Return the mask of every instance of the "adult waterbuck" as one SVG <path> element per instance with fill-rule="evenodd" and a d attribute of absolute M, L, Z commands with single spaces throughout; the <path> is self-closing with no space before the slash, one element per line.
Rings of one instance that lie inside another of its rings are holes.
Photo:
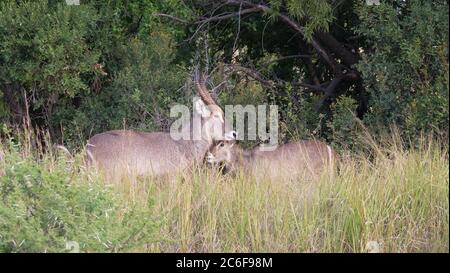
<path fill-rule="evenodd" d="M 194 102 L 194 112 L 191 121 L 181 126 L 181 131 L 188 134 L 188 139 L 175 139 L 170 132 L 141 132 L 129 130 L 114 130 L 94 135 L 87 143 L 87 162 L 93 164 L 106 174 L 107 178 L 120 178 L 126 175 L 141 176 L 157 176 L 177 173 L 178 172 L 203 161 L 205 155 L 215 140 L 232 140 L 236 138 L 236 132 L 231 130 L 225 120 L 224 113 L 211 96 L 204 83 L 204 77 L 200 80 L 196 76 L 196 88 L 200 98 Z M 199 126 L 194 125 L 194 120 L 199 120 Z"/>
<path fill-rule="evenodd" d="M 305 178 L 310 178 L 317 177 L 328 168 L 332 171 L 334 167 L 336 157 L 335 153 L 331 147 L 319 141 L 311 140 L 291 142 L 277 146 L 275 149 L 263 149 L 259 146 L 249 150 L 245 150 L 240 147 L 233 141 L 220 141 L 211 148 L 206 157 L 206 161 L 211 164 L 224 163 L 226 171 L 234 172 L 240 169 L 259 178 L 278 179 Z"/>

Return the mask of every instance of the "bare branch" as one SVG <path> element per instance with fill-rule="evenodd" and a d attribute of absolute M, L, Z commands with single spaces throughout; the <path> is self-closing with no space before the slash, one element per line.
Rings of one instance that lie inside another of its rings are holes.
<path fill-rule="evenodd" d="M 235 72 L 239 71 L 254 79 L 269 88 L 273 88 L 277 85 L 274 81 L 267 80 L 262 76 L 260 72 L 254 69 L 253 69 L 235 64 L 226 65 L 226 66 L 230 71 L 228 72 Z"/>
<path fill-rule="evenodd" d="M 265 86 L 272 89 L 272 88 L 285 86 L 288 83 L 294 86 L 299 86 L 304 87 L 317 92 L 324 92 L 326 91 L 325 87 L 328 83 L 324 83 L 316 85 L 298 82 L 287 82 L 277 78 L 277 81 L 267 80 L 260 72 L 255 69 L 250 68 L 239 65 L 234 64 L 226 65 L 226 66 L 230 71 L 231 73 L 236 72 L 242 72 L 246 75 L 259 82 Z"/>
<path fill-rule="evenodd" d="M 157 13 L 151 14 L 154 16 L 161 17 L 165 17 L 184 24 L 189 24 L 190 22 L 186 20 L 180 18 L 169 14 Z"/>
<path fill-rule="evenodd" d="M 343 77 L 335 77 L 327 87 L 324 94 L 317 104 L 316 109 L 316 111 L 320 112 L 324 105 L 326 101 L 330 98 L 335 94 L 335 90 L 336 88 L 343 79 Z"/>
<path fill-rule="evenodd" d="M 241 10 L 237 12 L 234 12 L 226 13 L 223 15 L 214 16 L 206 18 L 202 18 L 201 20 L 197 20 L 194 24 L 199 24 L 211 22 L 215 21 L 219 21 L 235 17 L 244 15 L 250 13 L 254 13 L 260 11 L 259 8 L 255 8 L 250 8 Z"/>
<path fill-rule="evenodd" d="M 315 85 L 311 84 L 304 83 L 298 82 L 292 82 L 291 84 L 295 86 L 299 86 L 307 88 L 315 91 L 324 92 L 326 91 L 326 88 L 324 86 L 328 83 L 316 84 Z"/>
<path fill-rule="evenodd" d="M 253 9 L 253 12 L 270 12 L 271 10 L 269 6 L 259 4 L 255 4 L 245 1 L 231 0 L 227 0 L 226 3 L 230 5 L 239 5 L 239 6 L 243 3 L 244 6 L 251 7 L 247 11 Z M 313 36 L 310 41 L 311 44 L 325 62 L 329 64 L 335 70 L 336 63 L 329 55 L 326 51 L 318 42 Z M 305 38 L 305 29 L 292 19 L 283 13 L 279 13 L 278 16 L 280 19 L 282 21 L 295 31 L 299 33 Z"/>
<path fill-rule="evenodd" d="M 339 42 L 336 38 L 329 33 L 320 31 L 318 31 L 315 35 L 326 47 L 334 53 L 335 53 L 338 58 L 342 59 L 343 63 L 350 67 L 355 64 L 359 61 L 359 55 L 345 48 L 343 44 Z"/>
<path fill-rule="evenodd" d="M 226 13 L 209 17 L 202 17 L 191 24 L 199 25 L 195 32 L 189 40 L 191 40 L 206 23 L 219 21 L 235 17 L 239 17 L 239 21 L 242 15 L 261 12 L 266 13 L 271 11 L 270 7 L 266 5 L 252 3 L 247 1 L 239 0 L 226 0 L 218 7 L 222 7 L 228 5 L 239 6 L 239 11 Z M 356 55 L 343 48 L 339 42 L 334 37 L 327 33 L 319 32 L 317 34 L 321 40 L 334 49 L 334 51 L 350 64 L 354 64 L 357 59 Z M 310 41 L 311 44 L 320 56 L 332 69 L 336 71 L 337 63 L 329 54 L 325 48 L 321 45 L 314 35 Z M 305 29 L 294 20 L 282 12 L 278 14 L 279 19 L 295 31 L 305 37 Z M 185 20 L 168 14 L 156 13 L 155 16 L 166 17 L 184 24 L 189 24 L 189 22 Z M 246 9 L 242 9 L 242 6 L 247 7 Z"/>
<path fill-rule="evenodd" d="M 305 54 L 304 54 L 298 54 L 294 55 L 282 56 L 276 59 L 272 60 L 270 60 L 261 64 L 261 66 L 266 66 L 272 63 L 278 62 L 284 60 L 296 58 L 304 58 L 309 59 L 313 56 Z"/>
<path fill-rule="evenodd" d="M 236 46 L 239 38 L 241 27 L 241 17 L 242 13 L 241 15 L 242 7 L 242 2 L 241 0 L 241 5 L 239 7 L 238 24 L 238 28 L 237 32 L 233 45 L 233 54 L 236 50 Z"/>
<path fill-rule="evenodd" d="M 224 81 L 222 82 L 216 86 L 212 89 L 211 88 L 211 93 L 216 94 L 217 94 L 219 89 L 228 82 L 226 81 Z"/>

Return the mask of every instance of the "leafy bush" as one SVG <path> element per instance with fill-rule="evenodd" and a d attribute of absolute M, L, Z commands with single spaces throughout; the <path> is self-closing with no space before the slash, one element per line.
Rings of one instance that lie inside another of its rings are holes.
<path fill-rule="evenodd" d="M 272 9 L 265 13 L 215 22 L 199 31 L 190 24 L 181 23 L 212 12 L 211 8 L 220 6 L 216 1 L 195 1 L 186 5 L 183 1 L 164 1 L 119 0 L 115 1 L 85 0 L 78 6 L 67 6 L 64 0 L 7 0 L 0 2 L 0 122 L 20 125 L 29 114 L 32 125 L 49 129 L 53 139 L 72 147 L 84 145 L 87 138 L 98 132 L 126 127 L 152 131 L 167 129 L 171 121 L 168 112 L 171 103 L 187 103 L 190 92 L 183 87 L 190 65 L 194 62 L 207 62 L 213 76 L 230 81 L 237 79 L 234 90 L 223 91 L 220 99 L 228 104 L 249 103 L 253 104 L 274 103 L 279 106 L 282 141 L 294 138 L 316 138 L 344 142 L 336 144 L 351 145 L 353 132 L 347 118 L 348 112 L 338 105 L 351 98 L 358 104 L 357 112 L 364 125 L 378 135 L 394 124 L 402 131 L 403 136 L 413 139 L 422 131 L 447 132 L 449 119 L 448 40 L 448 2 L 443 0 L 429 1 L 385 1 L 380 5 L 355 4 L 351 1 L 262 1 Z M 344 81 L 339 84 L 334 95 L 319 106 L 323 93 L 335 74 L 310 46 L 313 33 L 328 52 L 338 64 L 341 60 L 336 51 L 346 48 L 358 54 L 347 68 L 354 69 L 361 78 L 356 82 Z M 255 69 L 262 81 L 238 71 L 228 78 L 220 66 L 229 62 Z M 293 34 L 290 28 L 277 17 L 281 12 L 304 27 L 304 35 Z M 327 30 L 340 46 L 327 43 L 320 33 Z M 229 6 L 216 10 L 217 14 L 238 8 Z M 156 13 L 165 13 L 182 19 L 177 21 Z M 346 96 L 340 101 L 334 101 L 341 96 Z"/>
<path fill-rule="evenodd" d="M 367 39 L 367 51 L 362 54 L 362 59 L 358 66 L 363 75 L 367 89 L 370 93 L 369 112 L 364 120 L 366 124 L 372 128 L 394 124 L 400 127 L 405 136 L 414 137 L 421 131 L 448 131 L 449 112 L 448 49 L 449 34 L 448 15 L 448 3 L 444 1 L 423 1 L 416 0 L 394 4 L 398 1 L 388 1 L 378 6 L 374 6 L 361 8 L 359 14 L 361 21 L 357 31 Z"/>
<path fill-rule="evenodd" d="M 331 106 L 334 117 L 327 125 L 331 130 L 332 134 L 333 142 L 336 147 L 349 149 L 355 148 L 355 146 L 358 142 L 358 127 L 356 114 L 357 103 L 354 99 L 350 97 L 342 96 Z"/>
<path fill-rule="evenodd" d="M 167 127 L 169 102 L 185 100 L 180 87 L 186 77 L 183 66 L 172 64 L 176 56 L 175 38 L 181 34 L 169 26 L 162 26 L 151 14 L 168 6 L 180 7 L 180 3 L 160 1 L 115 1 L 111 4 L 103 1 L 84 1 L 78 6 L 69 6 L 62 0 L 53 1 L 41 0 L 29 1 L 3 1 L 0 5 L 0 87 L 1 94 L 0 115 L 2 122 L 11 121 L 19 125 L 27 114 L 25 108 L 29 106 L 29 114 L 32 124 L 49 129 L 53 138 L 72 144 L 77 144 L 93 133 L 110 129 L 116 129 L 124 126 L 152 130 L 160 130 Z"/>
<path fill-rule="evenodd" d="M 89 92 L 89 87 L 85 77 L 92 77 L 96 72 L 94 68 L 99 58 L 99 52 L 90 48 L 88 44 L 93 26 L 97 16 L 94 10 L 87 6 L 73 7 L 60 4 L 51 6 L 47 1 L 1 1 L 0 6 L 0 64 L 0 88 L 7 95 L 10 105 L 17 105 L 11 112 L 21 112 L 27 97 L 31 113 L 37 116 L 36 121 L 41 119 L 41 123 L 53 124 L 53 115 L 58 107 L 64 107 L 76 96 Z M 19 121 L 23 117 L 19 116 Z"/>
<path fill-rule="evenodd" d="M 158 223 L 149 213 L 148 208 L 135 205 L 127 208 L 119 196 L 103 185 L 95 182 L 89 182 L 88 177 L 82 174 L 82 165 L 73 166 L 61 158 L 56 161 L 47 155 L 41 160 L 36 160 L 29 156 L 23 156 L 17 146 L 11 145 L 5 153 L 1 167 L 5 170 L 4 176 L 0 176 L 0 252 L 65 252 L 77 250 L 84 252 L 101 252 L 134 251 L 157 239 Z"/>
<path fill-rule="evenodd" d="M 184 93 L 184 89 L 180 89 L 185 79 L 183 68 L 171 64 L 174 57 L 174 51 L 171 47 L 172 39 L 167 33 L 154 32 L 146 41 L 135 37 L 126 43 L 116 46 L 116 54 L 120 56 L 121 68 L 111 76 L 110 81 L 96 95 L 83 97 L 80 107 L 69 106 L 59 112 L 56 118 L 66 129 L 65 138 L 70 143 L 84 139 L 91 133 L 126 127 L 151 131 L 168 129 L 170 124 L 169 107 L 175 102 L 187 102 L 187 97 Z"/>

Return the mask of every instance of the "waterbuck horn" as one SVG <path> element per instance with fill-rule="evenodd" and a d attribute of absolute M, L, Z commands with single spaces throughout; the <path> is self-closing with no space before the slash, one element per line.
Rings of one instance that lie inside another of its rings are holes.
<path fill-rule="evenodd" d="M 216 103 L 207 89 L 205 85 L 205 76 L 202 74 L 201 78 L 199 79 L 198 75 L 196 78 L 196 85 L 199 96 L 202 98 L 203 102 L 207 105 L 217 105 Z"/>

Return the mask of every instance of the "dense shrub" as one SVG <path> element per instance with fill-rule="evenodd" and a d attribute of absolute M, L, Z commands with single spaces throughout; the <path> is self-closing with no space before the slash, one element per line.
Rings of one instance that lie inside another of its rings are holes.
<path fill-rule="evenodd" d="M 184 93 L 184 89 L 180 88 L 186 78 L 182 68 L 171 64 L 174 52 L 171 48 L 171 38 L 167 34 L 155 32 L 145 42 L 137 38 L 132 39 L 127 44 L 118 45 L 116 54 L 121 55 L 121 68 L 111 76 L 110 81 L 98 92 L 83 98 L 81 105 L 77 107 L 70 105 L 57 114 L 56 118 L 64 127 L 66 140 L 70 143 L 85 139 L 89 134 L 111 129 L 132 128 L 150 131 L 168 129 L 170 124 L 169 111 L 169 106 L 176 102 L 180 103 L 187 102 L 187 97 Z"/>
<path fill-rule="evenodd" d="M 203 64 L 212 75 L 212 83 L 227 82 L 219 97 L 220 102 L 228 104 L 278 104 L 280 112 L 280 135 L 284 141 L 294 138 L 318 138 L 335 142 L 336 146 L 351 147 L 357 130 L 355 115 L 376 137 L 394 124 L 404 136 L 413 139 L 423 131 L 444 132 L 448 130 L 449 85 L 448 80 L 448 1 L 385 1 L 380 5 L 367 6 L 365 2 L 349 1 L 260 1 L 271 10 L 262 14 L 250 14 L 241 20 L 234 17 L 202 26 L 186 23 L 199 16 L 236 11 L 236 6 L 219 7 L 216 1 L 196 1 L 186 4 L 182 1 L 121 0 L 110 2 L 95 0 L 81 1 L 81 6 L 69 6 L 62 0 L 8 0 L 0 2 L 0 122 L 20 125 L 29 113 L 32 125 L 48 128 L 53 139 L 71 146 L 82 146 L 89 136 L 102 131 L 126 127 L 152 131 L 166 130 L 171 121 L 168 112 L 171 103 L 188 103 L 192 91 L 184 85 L 192 65 Z M 360 77 L 357 82 L 344 81 L 338 85 L 333 96 L 321 103 L 325 88 L 332 81 L 336 74 L 311 46 L 311 39 L 315 34 L 318 41 L 336 62 L 342 62 L 337 50 L 320 38 L 321 31 L 328 31 L 338 43 L 357 55 L 355 62 L 346 65 L 346 69 L 354 69 Z M 295 33 L 277 17 L 281 12 L 304 27 L 305 34 Z M 225 64 L 234 64 L 254 69 L 258 77 L 239 71 L 230 72 L 220 67 Z M 322 89 L 310 89 L 307 85 L 320 85 Z M 162 12 L 169 16 L 155 16 Z"/>
<path fill-rule="evenodd" d="M 73 98 L 89 92 L 89 83 L 85 78 L 93 78 L 98 72 L 95 65 L 99 59 L 99 52 L 89 46 L 88 41 L 91 36 L 97 16 L 95 10 L 87 6 L 73 7 L 60 4 L 51 6 L 47 1 L 1 1 L 0 6 L 0 87 L 9 106 L 12 114 L 17 116 L 19 123 L 25 114 L 24 105 L 30 105 L 29 110 L 33 120 L 42 124 L 54 124 L 53 115 L 60 108 L 70 104 Z"/>
<path fill-rule="evenodd" d="M 64 252 L 73 251 L 90 252 L 94 251 L 109 252 L 138 250 L 143 248 L 146 244 L 158 239 L 158 228 L 157 221 L 149 213 L 148 207 L 134 205 L 127 207 L 126 202 L 109 188 L 95 181 L 89 182 L 88 177 L 82 174 L 82 168 L 80 164 L 75 167 L 62 157 L 56 160 L 48 155 L 44 155 L 44 159 L 35 159 L 31 156 L 24 156 L 18 146 L 12 145 L 6 149 L 1 159 L 1 171 L 5 173 L 0 178 L 0 252 Z"/>
<path fill-rule="evenodd" d="M 169 26 L 163 26 L 151 16 L 156 10 L 171 6 L 179 6 L 176 2 L 124 1 L 116 1 L 109 3 L 102 1 L 82 1 L 80 6 L 67 6 L 64 1 L 36 0 L 38 1 L 3 1 L 0 5 L 0 88 L 2 96 L 0 107 L 0 116 L 3 122 L 11 121 L 15 124 L 20 124 L 27 114 L 26 106 L 29 105 L 29 113 L 32 124 L 48 128 L 54 139 L 62 140 L 67 143 L 82 143 L 86 137 L 96 132 L 124 127 L 153 130 L 166 128 L 169 121 L 168 114 L 168 106 L 175 101 L 181 102 L 185 99 L 184 90 L 180 89 L 186 77 L 183 67 L 172 63 L 176 55 L 175 38 L 181 34 Z"/>
<path fill-rule="evenodd" d="M 349 97 L 342 96 L 331 107 L 334 114 L 334 118 L 328 122 L 327 126 L 331 129 L 332 141 L 338 148 L 355 149 L 359 143 L 358 139 L 361 134 L 357 131 L 361 128 L 358 123 L 357 118 L 355 115 L 357 104 L 353 98 Z"/>
<path fill-rule="evenodd" d="M 392 1 L 373 7 L 364 7 L 359 10 L 361 22 L 358 26 L 358 32 L 365 37 L 367 46 L 365 46 L 361 61 L 358 66 L 363 75 L 370 96 L 369 107 L 369 112 L 364 119 L 365 123 L 372 128 L 394 124 L 400 127 L 405 136 L 413 137 L 422 131 L 448 131 L 449 117 L 448 107 L 449 103 L 448 56 L 449 27 L 448 22 L 448 1 L 423 1 L 415 0 L 404 2 Z"/>

